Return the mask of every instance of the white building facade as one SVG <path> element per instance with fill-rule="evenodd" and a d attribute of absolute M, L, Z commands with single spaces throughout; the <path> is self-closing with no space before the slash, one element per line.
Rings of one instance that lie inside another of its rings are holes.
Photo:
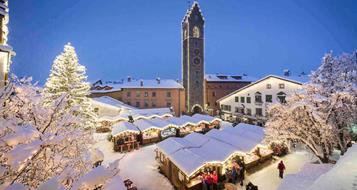
<path fill-rule="evenodd" d="M 290 93 L 294 92 L 302 87 L 302 83 L 291 79 L 272 75 L 269 75 L 228 95 L 222 98 L 217 101 L 219 103 L 221 112 L 221 117 L 225 120 L 233 122 L 241 122 L 250 123 L 263 126 L 267 118 L 266 109 L 269 104 L 279 102 L 285 102 L 285 97 Z"/>

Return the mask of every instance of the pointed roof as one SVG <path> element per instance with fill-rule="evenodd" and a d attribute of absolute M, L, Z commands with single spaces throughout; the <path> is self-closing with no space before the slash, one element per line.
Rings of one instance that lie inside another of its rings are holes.
<path fill-rule="evenodd" d="M 197 10 L 200 14 L 203 20 L 205 20 L 199 5 L 198 3 L 199 2 L 195 0 L 190 9 L 187 10 L 185 16 L 183 18 L 182 23 L 184 22 L 191 16 L 192 12 L 197 9 Z"/>

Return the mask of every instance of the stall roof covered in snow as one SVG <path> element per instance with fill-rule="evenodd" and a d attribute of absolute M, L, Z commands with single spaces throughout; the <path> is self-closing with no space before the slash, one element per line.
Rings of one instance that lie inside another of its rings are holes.
<path fill-rule="evenodd" d="M 206 74 L 205 76 L 205 80 L 209 82 L 253 82 L 257 80 L 256 78 L 248 76 L 243 74 L 244 75 L 233 75 L 215 74 Z"/>
<path fill-rule="evenodd" d="M 215 121 L 222 121 L 220 118 L 214 117 L 207 115 L 199 114 L 195 114 L 191 117 L 198 119 L 202 121 L 205 121 L 211 123 Z"/>
<path fill-rule="evenodd" d="M 149 79 L 141 80 L 129 79 L 131 80 L 113 81 L 108 81 L 104 82 L 100 80 L 94 83 L 91 92 L 94 93 L 100 93 L 111 92 L 120 91 L 123 89 L 150 89 L 154 88 L 159 89 L 183 89 L 183 86 L 178 81 L 171 79 Z"/>
<path fill-rule="evenodd" d="M 112 136 L 116 136 L 126 132 L 132 132 L 137 133 L 139 134 L 140 132 L 138 128 L 133 124 L 128 122 L 120 122 L 118 123 L 114 125 L 113 124 L 112 131 Z"/>
<path fill-rule="evenodd" d="M 243 155 L 248 152 L 252 151 L 253 148 L 260 144 L 263 139 L 260 135 L 264 133 L 263 128 L 258 126 L 242 125 L 241 127 L 229 128 L 218 130 L 214 129 L 205 135 L 197 133 L 192 133 L 182 138 L 170 138 L 157 144 L 159 150 L 165 154 L 175 165 L 189 177 L 206 164 L 211 163 L 216 163 L 221 164 L 233 155 L 238 154 Z M 248 138 L 244 136 L 248 134 Z M 256 137 L 252 137 L 254 133 Z M 251 137 L 254 139 L 247 139 Z"/>

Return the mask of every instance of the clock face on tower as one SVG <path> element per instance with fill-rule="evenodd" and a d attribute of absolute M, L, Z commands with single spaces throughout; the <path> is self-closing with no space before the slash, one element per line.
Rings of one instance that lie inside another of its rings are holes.
<path fill-rule="evenodd" d="M 193 59 L 194 64 L 199 65 L 201 61 L 200 60 L 199 58 L 194 58 L 194 61 Z"/>
<path fill-rule="evenodd" d="M 200 53 L 200 50 L 199 49 L 195 49 L 194 52 L 194 53 L 197 57 Z"/>

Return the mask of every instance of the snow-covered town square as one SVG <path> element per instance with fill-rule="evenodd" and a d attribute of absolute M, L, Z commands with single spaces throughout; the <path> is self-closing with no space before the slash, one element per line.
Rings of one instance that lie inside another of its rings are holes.
<path fill-rule="evenodd" d="M 357 2 L 353 0 L 274 0 L 270 1 L 246 0 L 232 0 L 218 1 L 188 0 L 122 1 L 114 0 L 98 1 L 0 0 L 0 190 L 357 190 L 357 21 Z"/>

